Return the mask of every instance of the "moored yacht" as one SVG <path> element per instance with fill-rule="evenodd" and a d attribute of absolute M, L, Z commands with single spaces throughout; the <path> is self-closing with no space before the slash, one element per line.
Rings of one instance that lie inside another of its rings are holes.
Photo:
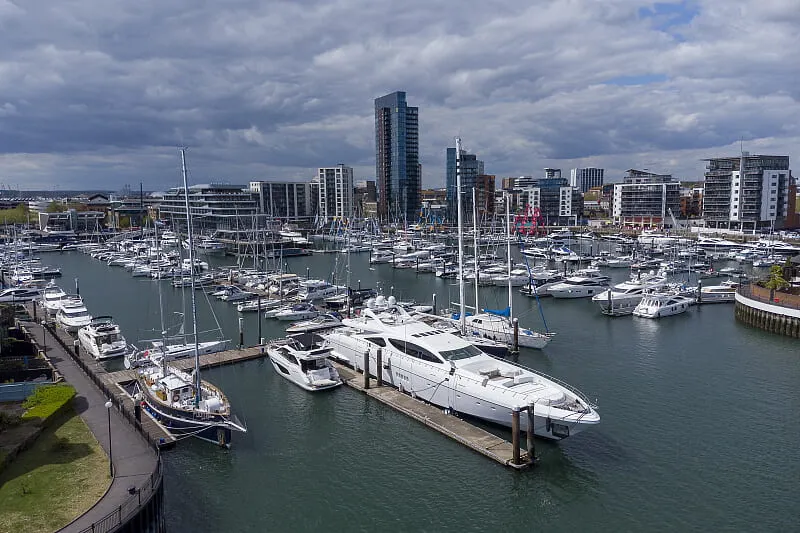
<path fill-rule="evenodd" d="M 534 406 L 534 431 L 537 436 L 558 440 L 574 435 L 600 421 L 599 415 L 589 400 L 573 387 L 545 375 L 489 356 L 462 338 L 414 320 L 406 320 L 397 315 L 395 324 L 379 318 L 366 309 L 361 318 L 369 323 L 360 328 L 358 321 L 348 322 L 350 326 L 324 334 L 325 346 L 332 350 L 331 355 L 358 369 L 362 369 L 365 352 L 369 359 L 370 374 L 381 371 L 384 383 L 393 385 L 417 398 L 441 407 L 489 422 L 507 426 L 511 425 L 513 408 L 520 406 Z M 378 368 L 376 360 L 378 349 L 382 350 L 383 367 Z M 522 416 L 521 427 L 527 428 L 527 419 Z"/>
<path fill-rule="evenodd" d="M 48 316 L 53 317 L 55 316 L 60 308 L 61 300 L 67 296 L 65 292 L 53 282 L 50 282 L 44 289 L 42 292 L 42 299 L 41 303 L 45 310 Z"/>
<path fill-rule="evenodd" d="M 89 324 L 78 330 L 78 339 L 82 348 L 96 359 L 101 360 L 124 356 L 128 349 L 128 345 L 118 325 L 114 323 L 112 317 L 109 316 L 93 317 Z"/>
<path fill-rule="evenodd" d="M 64 329 L 70 333 L 74 333 L 91 322 L 92 318 L 84 304 L 82 298 L 77 295 L 69 295 L 61 300 L 60 308 L 56 316 L 57 323 Z"/>
<path fill-rule="evenodd" d="M 152 340 L 146 348 L 140 350 L 132 349 L 125 354 L 124 363 L 125 368 L 134 368 L 151 363 L 156 360 L 163 359 L 168 362 L 177 359 L 195 356 L 195 343 L 189 342 L 185 337 L 171 339 L 159 340 Z M 219 352 L 228 349 L 229 340 L 213 340 L 197 342 L 197 350 L 200 355 Z"/>
<path fill-rule="evenodd" d="M 278 374 L 308 391 L 316 391 L 334 388 L 342 384 L 340 376 L 329 360 L 330 348 L 316 348 L 306 349 L 296 339 L 287 338 L 270 342 L 266 349 L 267 354 L 273 366 Z"/>
<path fill-rule="evenodd" d="M 739 283 L 730 280 L 726 280 L 718 285 L 714 285 L 702 286 L 698 295 L 698 303 L 730 303 L 735 301 L 735 296 Z"/>
<path fill-rule="evenodd" d="M 593 296 L 604 290 L 607 286 L 610 278 L 600 274 L 596 270 L 586 270 L 577 272 L 576 275 L 569 277 L 562 282 L 550 287 L 547 292 L 555 298 L 580 298 Z"/>
<path fill-rule="evenodd" d="M 686 312 L 695 302 L 692 298 L 675 294 L 663 293 L 653 293 L 645 295 L 633 311 L 634 316 L 645 318 L 659 318 L 678 314 Z"/>
<path fill-rule="evenodd" d="M 322 299 L 347 291 L 346 287 L 331 284 L 323 280 L 305 280 L 300 282 L 300 289 L 298 293 L 298 299 L 305 302 L 310 302 L 316 300 Z"/>
<path fill-rule="evenodd" d="M 656 274 L 652 274 L 638 279 L 627 280 L 593 296 L 592 301 L 597 302 L 605 315 L 617 316 L 630 315 L 641 300 L 646 292 L 654 290 L 665 285 L 667 280 L 664 276 Z"/>
<path fill-rule="evenodd" d="M 40 290 L 26 287 L 14 287 L 0 291 L 0 303 L 21 303 L 34 300 L 40 297 Z"/>

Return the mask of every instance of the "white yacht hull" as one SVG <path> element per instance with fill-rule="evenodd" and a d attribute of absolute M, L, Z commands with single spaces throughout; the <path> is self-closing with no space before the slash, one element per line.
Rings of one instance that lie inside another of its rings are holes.
<path fill-rule="evenodd" d="M 511 427 L 513 403 L 521 401 L 521 397 L 511 392 L 490 397 L 482 381 L 455 369 L 453 374 L 434 368 L 432 364 L 421 363 L 396 356 L 391 349 L 383 352 L 383 381 L 417 398 L 446 409 L 502 426 Z M 539 437 L 558 440 L 574 435 L 599 422 L 599 416 L 594 410 L 588 413 L 569 411 L 535 403 L 534 432 Z M 363 370 L 363 357 L 368 348 L 366 344 L 348 335 L 333 333 L 324 337 L 333 350 L 331 355 L 358 370 Z M 369 350 L 369 366 L 371 375 L 376 376 L 377 360 L 373 350 Z M 520 422 L 522 430 L 527 430 L 527 416 L 520 416 Z"/>
<path fill-rule="evenodd" d="M 548 293 L 555 298 L 585 298 L 593 296 L 607 289 L 607 287 L 601 285 L 589 286 L 571 286 L 567 288 L 562 288 L 556 285 L 548 289 Z"/>
<path fill-rule="evenodd" d="M 313 392 L 335 388 L 341 385 L 342 383 L 338 376 L 332 376 L 329 369 L 323 369 L 329 372 L 325 377 L 322 372 L 318 371 L 309 373 L 303 373 L 300 369 L 281 360 L 282 358 L 268 349 L 268 357 L 278 375 L 297 385 L 305 390 Z"/>

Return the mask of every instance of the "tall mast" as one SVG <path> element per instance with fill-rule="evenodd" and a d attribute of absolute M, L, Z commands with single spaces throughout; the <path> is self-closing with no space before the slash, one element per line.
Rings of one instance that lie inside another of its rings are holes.
<path fill-rule="evenodd" d="M 465 292 L 463 274 L 463 260 L 463 239 L 462 216 L 462 189 L 461 166 L 461 141 L 460 137 L 456 137 L 455 141 L 456 147 L 456 174 L 457 196 L 457 206 L 458 212 L 457 216 L 458 232 L 458 244 L 459 248 L 458 261 L 459 290 L 460 318 L 460 328 L 463 335 L 466 330 L 465 311 Z"/>
<path fill-rule="evenodd" d="M 192 222 L 192 218 L 190 209 L 187 170 L 185 158 L 185 148 L 180 148 L 185 199 L 185 206 L 187 214 L 187 229 L 189 248 L 188 254 L 189 256 L 190 276 L 191 290 L 191 305 L 194 341 L 195 369 L 196 391 L 194 405 L 198 407 L 201 394 L 201 383 L 199 359 L 199 347 L 197 327 L 197 314 L 195 292 L 195 261 Z"/>
<path fill-rule="evenodd" d="M 476 189 L 474 186 L 472 189 L 473 215 L 473 230 L 474 236 L 473 240 L 474 248 L 474 263 L 475 285 L 475 314 L 479 314 L 479 297 L 478 293 L 479 281 L 478 235 L 478 231 L 476 193 Z"/>
<path fill-rule="evenodd" d="M 510 195 L 506 194 L 506 227 L 507 249 L 507 257 L 508 289 L 509 320 L 513 320 L 513 298 L 511 278 L 511 272 L 512 268 L 511 259 L 511 231 L 510 208 Z"/>

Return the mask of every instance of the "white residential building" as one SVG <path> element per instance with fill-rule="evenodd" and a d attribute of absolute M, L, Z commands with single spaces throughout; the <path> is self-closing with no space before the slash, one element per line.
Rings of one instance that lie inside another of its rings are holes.
<path fill-rule="evenodd" d="M 318 197 L 318 215 L 324 219 L 341 218 L 349 218 L 353 216 L 353 193 L 354 187 L 353 168 L 340 164 L 334 167 L 319 168 L 317 178 L 319 190 Z"/>

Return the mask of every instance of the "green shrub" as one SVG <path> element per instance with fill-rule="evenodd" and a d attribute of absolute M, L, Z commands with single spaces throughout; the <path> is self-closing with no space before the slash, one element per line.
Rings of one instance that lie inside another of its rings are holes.
<path fill-rule="evenodd" d="M 67 403 L 75 396 L 75 390 L 72 386 L 63 384 L 39 387 L 34 393 L 26 399 L 22 406 L 28 410 L 21 416 L 22 420 L 27 420 L 38 418 L 45 420 Z"/>

